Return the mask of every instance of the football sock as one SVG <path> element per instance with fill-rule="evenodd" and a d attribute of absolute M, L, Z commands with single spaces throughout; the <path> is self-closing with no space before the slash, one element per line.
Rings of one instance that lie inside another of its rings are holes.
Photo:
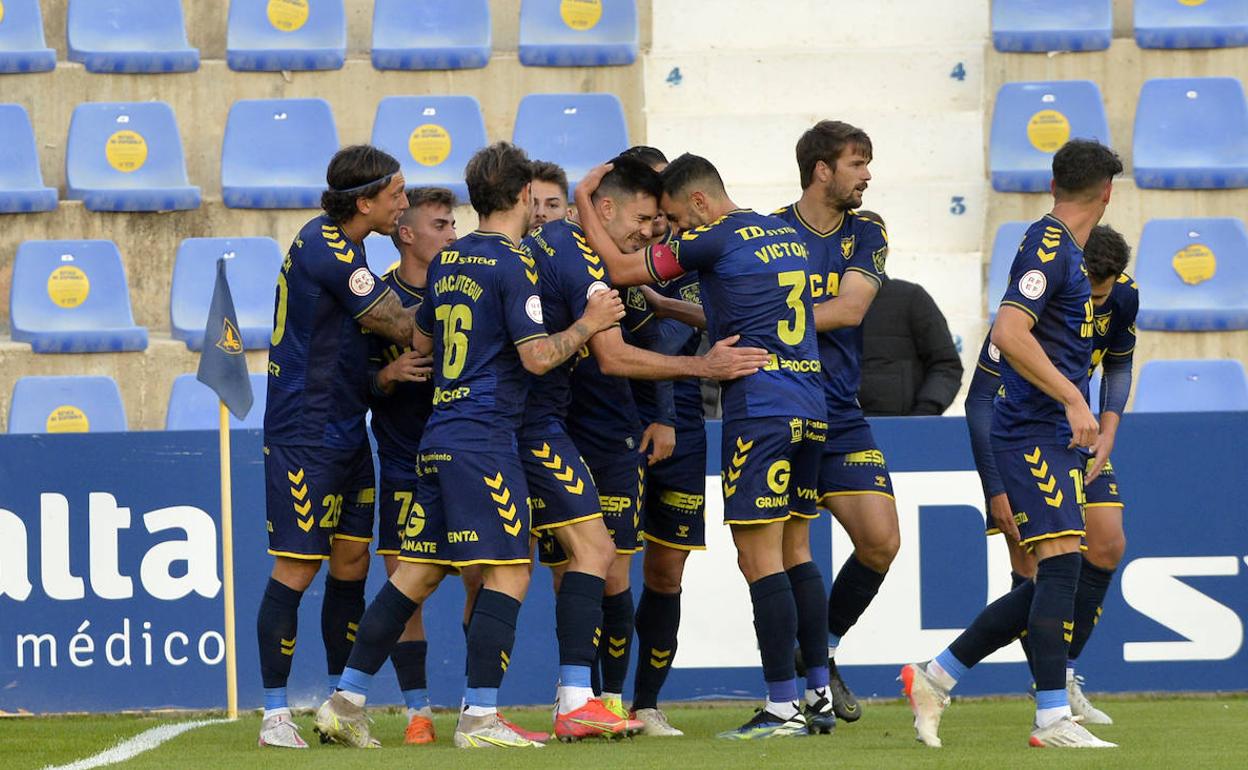
<path fill-rule="evenodd" d="M 1115 570 L 1108 570 L 1094 565 L 1083 557 L 1075 600 L 1073 617 L 1075 625 L 1068 653 L 1068 661 L 1077 660 L 1100 618 L 1103 603 L 1113 577 Z"/>
<path fill-rule="evenodd" d="M 797 610 L 788 576 L 782 572 L 765 576 L 749 584 L 756 633 L 764 676 L 769 692 L 769 702 L 789 703 L 797 700 L 793 651 L 798 626 Z"/>
<path fill-rule="evenodd" d="M 560 674 L 559 709 L 560 713 L 569 713 L 583 706 L 593 694 L 590 681 L 591 669 L 596 663 L 603 620 L 603 591 L 605 582 L 602 578 L 586 573 L 569 571 L 563 577 L 556 600 L 556 629 L 559 647 Z"/>
<path fill-rule="evenodd" d="M 614 595 L 605 596 L 602 602 L 603 618 L 602 622 L 603 634 L 606 642 L 605 651 L 600 644 L 599 657 L 601 663 L 602 689 L 604 693 L 618 693 L 622 692 L 630 661 L 629 656 L 634 629 L 634 607 L 631 589 L 627 589 Z"/>
<path fill-rule="evenodd" d="M 278 714 L 289 714 L 290 710 L 288 706 L 287 695 L 285 686 L 278 688 L 264 688 L 264 713 L 263 718 L 267 719 Z"/>
<path fill-rule="evenodd" d="M 768 712 L 783 719 L 787 719 L 791 718 L 797 714 L 799 709 L 797 700 L 796 689 L 794 689 L 793 700 L 774 700 L 770 695 L 767 701 L 764 708 Z"/>
<path fill-rule="evenodd" d="M 326 654 L 327 669 L 331 682 L 343 672 L 357 633 L 358 625 L 366 607 L 364 580 L 344 581 L 327 574 L 321 613 L 321 628 Z"/>
<path fill-rule="evenodd" d="M 829 646 L 836 647 L 839 641 L 856 622 L 877 594 L 886 575 L 864 566 L 853 553 L 845 562 L 833 583 L 828 599 L 828 631 L 837 641 L 829 641 Z M 804 661 L 809 665 L 810 661 Z"/>
<path fill-rule="evenodd" d="M 797 612 L 797 640 L 806 668 L 806 689 L 811 690 L 827 687 L 829 676 L 828 666 L 824 655 L 827 639 L 827 604 L 825 600 L 823 579 L 817 566 L 812 560 L 785 570 L 791 586 Z"/>
<path fill-rule="evenodd" d="M 295 645 L 297 631 L 298 609 L 302 594 L 270 577 L 264 592 L 257 616 L 257 634 L 262 681 L 265 692 L 265 711 L 279 711 L 287 708 L 286 691 Z"/>
<path fill-rule="evenodd" d="M 366 695 L 372 678 L 390 655 L 407 622 L 419 606 L 401 592 L 393 583 L 387 581 L 367 608 L 360 621 L 356 640 L 338 686 L 342 691 Z"/>
<path fill-rule="evenodd" d="M 657 708 L 658 697 L 675 657 L 680 619 L 681 606 L 680 593 L 661 593 L 644 586 L 636 611 L 636 629 L 639 651 L 633 702 L 633 709 Z"/>
<path fill-rule="evenodd" d="M 1036 583 L 1028 581 L 1000 597 L 981 611 L 968 628 L 954 640 L 947 651 L 961 667 L 962 671 L 949 664 L 949 657 L 936 657 L 942 667 L 954 677 L 955 681 L 961 677 L 961 673 L 979 663 L 982 659 L 1013 641 L 1026 627 L 1036 591 Z"/>
<path fill-rule="evenodd" d="M 1065 671 L 1068 651 L 1074 624 L 1072 619 L 1082 557 L 1076 552 L 1045 558 L 1039 563 L 1033 599 L 1027 623 L 1027 628 L 1033 656 L 1033 676 L 1037 691 L 1037 703 L 1040 708 L 1039 692 L 1060 690 L 1063 705 L 1065 701 Z"/>
<path fill-rule="evenodd" d="M 1072 713 L 1069 705 L 1067 693 L 1064 687 L 1059 690 L 1036 690 L 1036 711 L 1035 726 L 1044 727 L 1064 717 L 1069 717 Z"/>
<path fill-rule="evenodd" d="M 427 685 L 427 672 L 426 667 L 428 644 L 427 640 L 401 641 L 395 644 L 390 656 L 407 709 L 419 709 L 429 705 Z"/>
<path fill-rule="evenodd" d="M 584 706 L 593 695 L 593 691 L 590 685 L 590 675 L 591 667 L 587 665 L 560 665 L 559 669 L 558 708 L 559 713 L 567 714 Z"/>
<path fill-rule="evenodd" d="M 467 706 L 485 710 L 486 715 L 496 710 L 497 692 L 510 661 L 515 639 L 516 623 L 521 604 L 517 599 L 500 592 L 484 588 L 480 592 L 470 621 L 467 643 L 467 688 L 465 702 Z M 479 715 L 469 710 L 469 715 Z"/>
<path fill-rule="evenodd" d="M 967 668 L 947 648 L 928 663 L 925 670 L 936 682 L 940 686 L 947 691 L 952 690 L 960 679 L 966 672 Z"/>
<path fill-rule="evenodd" d="M 1030 645 L 1025 628 L 1019 637 L 1019 642 L 1027 661 L 1030 670 L 1032 662 Z M 1011 590 L 1018 588 L 1021 585 L 1032 580 L 1031 579 L 1011 570 Z"/>

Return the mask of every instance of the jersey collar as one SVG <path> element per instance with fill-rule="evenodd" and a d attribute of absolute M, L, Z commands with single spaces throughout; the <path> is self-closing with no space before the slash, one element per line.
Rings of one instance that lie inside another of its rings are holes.
<path fill-rule="evenodd" d="M 1077 244 L 1073 235 L 1067 226 L 1059 219 L 1051 213 L 1047 213 L 1043 218 L 1053 222 L 1070 238 L 1071 242 Z"/>
<path fill-rule="evenodd" d="M 402 290 L 408 294 L 418 299 L 423 299 L 424 288 L 412 286 L 404 281 L 400 275 L 397 266 L 391 273 L 396 285 Z"/>
<path fill-rule="evenodd" d="M 821 231 L 812 226 L 803 218 L 796 201 L 791 207 L 797 220 L 803 227 L 816 236 L 820 238 L 827 238 L 832 236 L 839 232 L 854 215 L 852 210 L 843 212 L 841 222 L 835 227 L 827 231 Z"/>

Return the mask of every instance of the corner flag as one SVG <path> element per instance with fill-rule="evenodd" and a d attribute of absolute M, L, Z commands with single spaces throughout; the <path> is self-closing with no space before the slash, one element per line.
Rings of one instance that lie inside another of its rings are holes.
<path fill-rule="evenodd" d="M 211 388 L 237 419 L 244 419 L 253 404 L 253 395 L 249 380 L 244 349 L 230 290 L 226 279 L 224 258 L 218 258 L 216 276 L 197 375 L 197 379 Z"/>

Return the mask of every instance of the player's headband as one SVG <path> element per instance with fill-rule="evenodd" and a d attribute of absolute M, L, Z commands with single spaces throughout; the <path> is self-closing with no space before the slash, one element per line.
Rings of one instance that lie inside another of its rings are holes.
<path fill-rule="evenodd" d="M 374 186 L 379 185 L 385 187 L 393 178 L 397 171 L 386 175 L 378 179 L 350 188 L 344 189 L 330 188 L 332 192 L 342 194 L 358 194 Z"/>

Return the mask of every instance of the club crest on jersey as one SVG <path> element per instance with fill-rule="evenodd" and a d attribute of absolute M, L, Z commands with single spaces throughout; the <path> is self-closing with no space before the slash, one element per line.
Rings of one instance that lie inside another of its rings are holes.
<path fill-rule="evenodd" d="M 692 283 L 685 286 L 680 289 L 680 295 L 682 300 L 696 304 L 701 305 L 700 287 L 700 283 Z"/>
<path fill-rule="evenodd" d="M 648 308 L 648 305 L 644 296 L 639 288 L 635 287 L 629 287 L 627 291 L 627 305 L 636 310 L 645 312 Z"/>
<path fill-rule="evenodd" d="M 224 318 L 221 335 L 215 346 L 224 352 L 231 355 L 240 355 L 244 352 L 240 334 L 234 324 L 228 318 Z"/>
<path fill-rule="evenodd" d="M 872 254 L 872 260 L 874 268 L 878 272 L 883 273 L 885 269 L 886 258 L 887 254 L 887 246 L 883 246 Z"/>
<path fill-rule="evenodd" d="M 842 238 L 840 242 L 840 248 L 842 256 L 846 260 L 850 259 L 853 253 L 855 245 L 855 235 L 850 235 L 850 236 Z"/>
<path fill-rule="evenodd" d="M 1104 315 L 1096 316 L 1094 320 L 1095 322 L 1096 333 L 1100 336 L 1105 336 L 1108 332 L 1109 325 L 1111 318 L 1111 314 L 1106 314 Z"/>
<path fill-rule="evenodd" d="M 361 267 L 353 271 L 348 280 L 348 285 L 351 292 L 357 296 L 363 297 L 369 295 L 375 287 L 375 281 L 374 277 L 367 267 Z"/>

